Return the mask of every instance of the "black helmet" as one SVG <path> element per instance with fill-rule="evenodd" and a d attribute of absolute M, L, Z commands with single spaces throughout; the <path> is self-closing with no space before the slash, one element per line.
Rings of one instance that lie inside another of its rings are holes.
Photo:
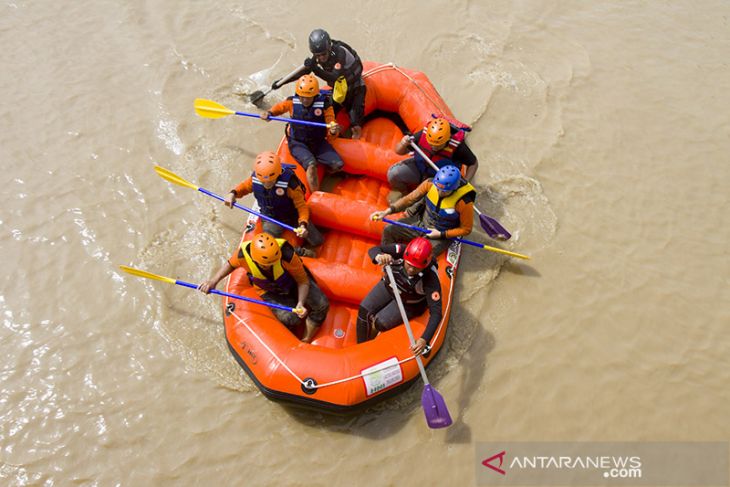
<path fill-rule="evenodd" d="M 309 47 L 310 51 L 314 54 L 319 54 L 330 51 L 331 46 L 331 40 L 329 34 L 325 30 L 321 29 L 315 29 L 310 33 L 309 38 Z"/>

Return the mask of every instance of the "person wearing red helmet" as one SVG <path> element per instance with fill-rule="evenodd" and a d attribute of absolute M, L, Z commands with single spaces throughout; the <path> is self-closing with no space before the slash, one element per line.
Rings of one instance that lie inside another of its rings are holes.
<path fill-rule="evenodd" d="M 287 126 L 286 135 L 290 152 L 296 161 L 300 163 L 305 170 L 311 192 L 319 190 L 319 183 L 316 167 L 317 162 L 323 164 L 333 172 L 337 172 L 342 169 L 344 162 L 329 142 L 338 137 L 340 126 L 336 123 L 334 113 L 329 97 L 320 93 L 319 83 L 313 74 L 305 74 L 298 79 L 295 86 L 295 95 L 275 105 L 259 116 L 268 121 L 271 115 L 277 116 L 285 113 L 289 114 L 292 119 L 310 122 L 326 123 L 330 128 L 318 127 L 294 123 Z"/>
<path fill-rule="evenodd" d="M 406 245 L 402 244 L 392 244 L 377 246 L 370 249 L 368 253 L 373 262 L 383 266 L 390 265 L 405 308 L 408 319 L 421 315 L 428 307 L 430 317 L 424 332 L 411 349 L 415 355 L 425 352 L 442 318 L 441 286 L 432 253 L 432 244 L 427 238 L 417 237 Z M 388 330 L 404 322 L 386 275 L 381 279 L 360 304 L 357 321 L 357 342 L 361 343 L 374 338 L 377 333 Z"/>

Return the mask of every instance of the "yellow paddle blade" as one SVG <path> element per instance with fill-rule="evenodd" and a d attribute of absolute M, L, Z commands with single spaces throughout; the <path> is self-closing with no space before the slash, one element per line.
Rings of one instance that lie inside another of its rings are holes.
<path fill-rule="evenodd" d="M 160 166 L 155 166 L 155 170 L 159 176 L 168 181 L 175 184 L 191 188 L 197 190 L 200 188 L 169 170 Z"/>
<path fill-rule="evenodd" d="M 171 278 L 154 274 L 144 271 L 126 266 L 120 265 L 120 269 L 132 275 L 149 279 L 157 280 L 162 281 L 168 283 L 175 284 L 176 280 Z"/>
<path fill-rule="evenodd" d="M 517 253 L 502 249 L 485 245 L 482 245 L 484 249 L 503 254 L 527 260 L 531 259 L 530 258 L 530 257 L 526 255 Z"/>
<path fill-rule="evenodd" d="M 215 119 L 222 118 L 235 113 L 235 111 L 231 110 L 220 104 L 211 100 L 197 98 L 194 102 L 195 113 L 202 117 Z"/>

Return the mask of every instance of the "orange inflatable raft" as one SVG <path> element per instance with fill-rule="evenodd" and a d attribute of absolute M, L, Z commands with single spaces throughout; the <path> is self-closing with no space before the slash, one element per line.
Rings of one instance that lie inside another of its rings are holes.
<path fill-rule="evenodd" d="M 325 240 L 316 258 L 304 258 L 304 262 L 330 301 L 329 313 L 311 345 L 303 343 L 273 316 L 269 308 L 229 298 L 224 299 L 225 336 L 232 354 L 264 394 L 271 399 L 333 413 L 345 413 L 364 407 L 395 393 L 419 377 L 418 367 L 411 352 L 405 326 L 398 326 L 363 344 L 356 344 L 356 325 L 359 303 L 383 275 L 381 268 L 371 262 L 367 254 L 368 249 L 379 244 L 384 223 L 369 220 L 370 213 L 388 207 L 389 188 L 386 178 L 387 169 L 402 158 L 392 150 L 404 134 L 394 120 L 400 122 L 412 132 L 420 130 L 433 114 L 454 117 L 425 74 L 389 65 L 382 65 L 366 62 L 364 74 L 367 90 L 365 110 L 366 116 L 361 140 L 339 139 L 332 143 L 345 162 L 344 177 L 336 183 L 331 193 L 316 191 L 308 196 L 312 220 L 324 234 Z M 431 363 L 443 344 L 449 320 L 461 247 L 457 241 L 438 260 L 443 300 L 443 318 L 431 342 L 432 349 L 423 364 Z M 226 291 L 258 299 L 242 269 L 236 269 L 227 280 Z M 295 169 L 301 181 L 307 183 L 304 171 L 292 157 L 284 139 L 277 150 L 283 162 L 296 165 Z M 249 239 L 261 229 L 257 217 L 251 216 L 241 239 Z M 416 338 L 422 333 L 428 320 L 427 313 L 411 321 Z M 341 111 L 338 122 L 347 127 L 347 118 Z M 296 237 L 290 234 L 286 237 L 293 241 Z"/>

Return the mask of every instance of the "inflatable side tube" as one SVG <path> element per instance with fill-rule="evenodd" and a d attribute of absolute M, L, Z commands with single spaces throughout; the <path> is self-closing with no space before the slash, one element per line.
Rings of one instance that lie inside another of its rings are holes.
<path fill-rule="evenodd" d="M 358 306 L 364 298 L 381 278 L 381 273 L 352 267 L 346 264 L 328 262 L 317 259 L 308 259 L 307 267 L 315 277 L 317 283 L 324 293 L 331 299 L 337 299 Z"/>
<path fill-rule="evenodd" d="M 308 200 L 313 223 L 319 227 L 324 227 L 344 231 L 375 240 L 380 240 L 385 224 L 381 221 L 373 221 L 369 218 L 372 213 L 381 209 L 367 202 L 352 200 L 342 196 L 330 193 L 314 192 Z"/>

